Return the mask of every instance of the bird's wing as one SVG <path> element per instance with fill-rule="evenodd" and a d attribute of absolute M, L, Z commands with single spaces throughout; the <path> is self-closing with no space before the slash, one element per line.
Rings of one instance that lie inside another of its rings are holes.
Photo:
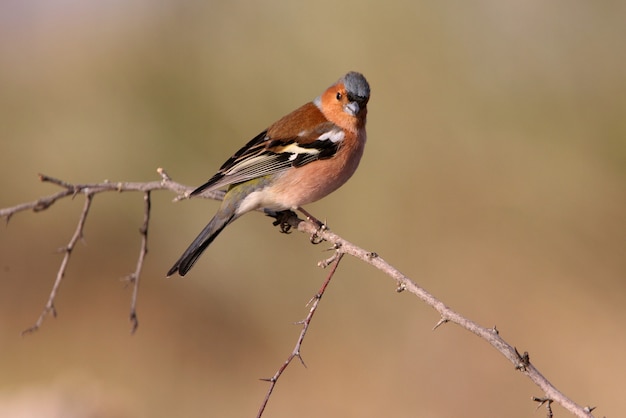
<path fill-rule="evenodd" d="M 317 160 L 331 158 L 338 150 L 343 140 L 344 134 L 343 130 L 332 122 L 327 121 L 316 125 L 311 129 L 304 129 L 294 135 L 279 137 L 272 137 L 272 128 L 262 132 L 250 141 L 222 165 L 217 173 L 204 184 L 193 191 L 190 195 L 197 195 L 206 190 L 214 190 L 230 185 L 265 176 L 279 173 L 292 168 L 297 168 Z"/>

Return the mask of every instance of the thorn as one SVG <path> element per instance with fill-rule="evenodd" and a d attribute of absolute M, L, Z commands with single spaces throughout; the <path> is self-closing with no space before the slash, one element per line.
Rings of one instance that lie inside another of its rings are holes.
<path fill-rule="evenodd" d="M 163 182 L 164 181 L 171 181 L 171 177 L 168 174 L 163 168 L 159 167 L 158 169 L 157 167 L 157 172 L 161 177 Z"/>
<path fill-rule="evenodd" d="M 395 292 L 400 293 L 406 290 L 406 284 L 401 282 L 398 282 L 398 285 Z"/>
<path fill-rule="evenodd" d="M 302 365 L 306 368 L 308 368 L 303 359 L 300 353 L 301 352 L 297 352 L 295 355 L 300 361 Z"/>
<path fill-rule="evenodd" d="M 531 399 L 536 402 L 540 402 L 536 409 L 538 409 L 545 404 L 546 404 L 547 412 L 547 416 L 548 418 L 552 418 L 553 417 L 553 413 L 551 408 L 551 404 L 553 401 L 552 399 L 545 397 L 540 398 L 538 397 L 532 397 Z"/>
<path fill-rule="evenodd" d="M 492 329 L 492 331 L 495 335 L 499 335 L 499 331 L 496 327 L 495 324 Z"/>
<path fill-rule="evenodd" d="M 583 410 L 588 413 L 590 413 L 598 407 L 594 406 L 585 406 Z"/>
<path fill-rule="evenodd" d="M 514 347 L 516 355 L 517 355 L 519 362 L 516 366 L 515 369 L 524 372 L 526 371 L 528 366 L 530 365 L 530 361 L 528 352 L 524 352 L 521 356 L 516 347 Z"/>
<path fill-rule="evenodd" d="M 122 282 L 124 282 L 124 288 L 127 288 L 130 284 L 134 284 L 136 280 L 136 278 L 135 273 L 131 273 L 119 279 Z"/>
<path fill-rule="evenodd" d="M 273 378 L 260 378 L 259 380 L 267 382 L 274 383 L 275 381 L 276 380 L 272 377 Z"/>
<path fill-rule="evenodd" d="M 138 327 L 138 319 L 136 314 L 137 313 L 133 311 L 130 315 L 131 329 L 130 333 L 132 334 L 133 336 Z"/>
<path fill-rule="evenodd" d="M 317 263 L 318 267 L 325 268 L 326 268 L 330 265 L 336 260 L 339 255 L 339 252 L 335 252 L 332 256 L 327 259 L 323 260 L 322 260 Z"/>
<path fill-rule="evenodd" d="M 545 397 L 534 397 L 534 395 L 531 399 L 534 401 L 539 403 L 538 408 L 542 406 L 543 404 L 547 402 L 549 403 L 553 402 L 553 400 L 549 398 Z"/>
<path fill-rule="evenodd" d="M 33 333 L 39 329 L 40 328 L 36 326 L 32 326 L 22 331 L 20 334 L 21 337 L 25 337 L 25 336 Z"/>
<path fill-rule="evenodd" d="M 333 245 L 321 251 L 337 251 L 340 247 L 341 249 L 341 245 L 337 243 L 334 243 Z"/>
<path fill-rule="evenodd" d="M 322 295 L 320 293 L 316 293 L 306 304 L 305 307 L 308 307 L 316 300 L 322 299 L 321 298 Z M 304 321 L 301 322 L 304 323 Z"/>
<path fill-rule="evenodd" d="M 438 322 L 433 328 L 432 330 L 434 331 L 439 327 L 442 325 L 447 323 L 448 321 L 449 323 L 449 319 L 447 319 L 442 317 Z"/>

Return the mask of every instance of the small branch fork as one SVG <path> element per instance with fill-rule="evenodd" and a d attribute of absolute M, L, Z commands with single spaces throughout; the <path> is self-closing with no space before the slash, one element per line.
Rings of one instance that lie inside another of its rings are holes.
<path fill-rule="evenodd" d="M 261 416 L 280 376 L 295 357 L 301 360 L 300 349 L 313 316 L 318 306 L 320 299 L 334 274 L 343 255 L 348 254 L 374 267 L 393 279 L 397 283 L 396 292 L 408 291 L 437 311 L 441 317 L 434 329 L 444 324 L 452 322 L 482 338 L 490 344 L 510 361 L 516 369 L 525 375 L 540 388 L 544 396 L 531 398 L 540 405 L 546 405 L 548 417 L 552 417 L 552 403 L 557 403 L 575 416 L 583 418 L 593 418 L 592 412 L 596 407 L 578 405 L 550 383 L 532 364 L 528 353 L 520 354 L 517 349 L 504 340 L 496 328 L 485 328 L 454 311 L 387 262 L 374 252 L 369 252 L 345 240 L 304 212 L 309 221 L 303 221 L 294 213 L 285 212 L 278 215 L 276 225 L 280 224 L 281 231 L 289 232 L 292 228 L 310 235 L 312 244 L 326 241 L 332 244 L 336 254 L 318 264 L 324 268 L 332 264 L 332 269 L 317 295 L 311 300 L 312 304 L 308 315 L 301 323 L 303 327 L 293 351 L 274 376 L 266 380 L 270 382 L 270 387 L 257 416 Z M 55 299 L 64 276 L 73 249 L 78 241 L 83 239 L 83 230 L 94 196 L 99 193 L 113 191 L 117 192 L 138 191 L 144 193 L 144 219 L 140 229 L 141 239 L 140 251 L 135 271 L 125 278 L 134 285 L 130 311 L 131 333 L 137 329 L 138 323 L 136 308 L 140 276 L 147 251 L 148 228 L 150 219 L 151 191 L 158 190 L 168 190 L 177 194 L 176 201 L 188 198 L 192 188 L 172 181 L 165 171 L 159 168 L 160 181 L 146 182 L 125 182 L 113 183 L 108 181 L 90 184 L 72 184 L 44 175 L 39 175 L 41 181 L 51 183 L 64 189 L 56 193 L 36 200 L 0 210 L 0 218 L 5 218 L 7 223 L 17 213 L 29 210 L 37 212 L 47 209 L 57 201 L 68 196 L 85 195 L 85 202 L 74 233 L 68 243 L 61 251 L 65 253 L 44 309 L 34 325 L 22 333 L 29 334 L 39 329 L 46 317 L 51 314 L 56 317 Z M 204 192 L 201 197 L 218 200 L 223 198 L 224 192 L 220 191 Z"/>
<path fill-rule="evenodd" d="M 307 304 L 311 306 L 308 314 L 305 319 L 301 320 L 296 324 L 301 324 L 302 328 L 293 350 L 286 360 L 271 378 L 264 378 L 260 380 L 270 382 L 270 386 L 257 414 L 257 418 L 261 418 L 278 380 L 294 358 L 298 358 L 304 367 L 306 367 L 301 355 L 301 347 L 312 319 L 316 311 L 320 301 L 326 289 L 335 273 L 344 253 L 337 252 L 333 262 L 332 267 L 326 279 L 319 290 Z"/>
<path fill-rule="evenodd" d="M 180 200 L 187 197 L 192 188 L 173 182 L 163 169 L 157 169 L 162 181 L 143 183 L 122 182 L 116 183 L 108 182 L 89 184 L 79 184 L 75 185 L 43 174 L 39 175 L 40 181 L 56 185 L 64 189 L 57 193 L 9 208 L 0 209 L 0 218 L 4 217 L 7 224 L 16 213 L 31 210 L 38 212 L 47 209 L 59 200 L 69 196 L 75 197 L 79 194 L 85 194 L 85 201 L 74 233 L 67 245 L 59 250 L 65 254 L 58 270 L 56 278 L 44 308 L 34 324 L 22 332 L 22 335 L 33 333 L 39 329 L 48 315 L 57 316 L 55 301 L 59 289 L 66 272 L 70 257 L 77 242 L 84 239 L 83 231 L 91 206 L 94 196 L 99 193 L 111 191 L 115 192 L 136 191 L 144 191 L 144 221 L 139 231 L 142 237 L 140 251 L 135 271 L 125 278 L 128 282 L 133 284 L 133 290 L 130 311 L 131 333 L 134 333 L 138 325 L 138 319 L 136 309 L 140 276 L 147 251 L 147 243 L 151 204 L 150 196 L 151 190 L 168 190 L 176 192 L 179 196 L 174 200 Z M 208 196 L 217 199 L 222 198 L 223 192 L 216 192 Z"/>

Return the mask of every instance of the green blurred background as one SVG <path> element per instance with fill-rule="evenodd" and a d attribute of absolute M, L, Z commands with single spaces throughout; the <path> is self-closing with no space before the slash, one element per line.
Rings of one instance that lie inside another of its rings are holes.
<path fill-rule="evenodd" d="M 58 191 L 36 180 L 38 171 L 73 182 L 157 180 L 156 167 L 164 167 L 176 181 L 199 186 L 236 149 L 278 117 L 312 99 L 349 69 L 364 72 L 372 85 L 366 155 L 356 176 L 337 193 L 307 208 L 343 237 L 382 256 L 456 310 L 486 326 L 496 325 L 504 338 L 524 352 L 556 386 L 581 404 L 598 405 L 597 416 L 626 416 L 626 59 L 626 4 L 619 2 L 388 1 L 249 2 L 151 1 L 4 1 L 0 3 L 0 208 Z M 217 202 L 194 200 L 173 204 L 171 192 L 154 193 L 149 249 L 139 296 L 139 330 L 131 337 L 127 320 L 130 291 L 120 279 L 135 269 L 143 205 L 141 194 L 98 194 L 85 229 L 85 243 L 76 247 L 57 301 L 59 317 L 47 320 L 40 331 L 22 339 L 19 334 L 39 316 L 62 257 L 54 251 L 68 242 L 82 207 L 83 197 L 58 203 L 43 213 L 21 213 L 0 230 L 0 417 L 189 417 L 254 416 L 268 386 L 257 379 L 271 376 L 292 349 L 308 302 L 326 275 L 315 263 L 329 255 L 301 234 L 282 235 L 261 215 L 251 213 L 225 231 L 186 278 L 164 279 L 164 274 L 217 208 Z M 529 397 L 543 394 L 486 343 L 452 325 L 431 331 L 439 316 L 410 294 L 396 294 L 393 280 L 348 257 L 325 295 L 302 350 L 307 369 L 294 362 L 281 379 L 265 413 L 269 417 L 518 417 L 543 416 Z"/>

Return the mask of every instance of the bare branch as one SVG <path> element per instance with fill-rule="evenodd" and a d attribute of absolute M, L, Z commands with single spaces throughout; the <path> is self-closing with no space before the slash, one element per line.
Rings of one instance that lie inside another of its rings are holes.
<path fill-rule="evenodd" d="M 133 284 L 133 291 L 131 301 L 130 315 L 131 327 L 131 334 L 134 334 L 138 326 L 138 319 L 136 309 L 140 277 L 146 255 L 148 251 L 147 247 L 148 235 L 148 230 L 150 218 L 151 202 L 150 191 L 144 192 L 144 218 L 143 223 L 139 231 L 141 235 L 141 245 L 135 272 L 131 273 L 126 279 Z"/>
<path fill-rule="evenodd" d="M 262 416 L 271 395 L 276 385 L 278 380 L 294 358 L 300 359 L 301 363 L 306 367 L 301 355 L 301 347 L 313 317 L 317 309 L 319 303 L 324 293 L 336 271 L 339 264 L 343 256 L 343 253 L 335 253 L 338 255 L 334 258 L 332 268 L 329 272 L 326 279 L 319 290 L 307 304 L 307 306 L 311 305 L 309 312 L 305 319 L 297 323 L 302 325 L 302 328 L 294 348 L 286 360 L 271 378 L 260 379 L 262 380 L 270 382 L 270 386 L 262 403 L 257 415 L 257 418 Z"/>
<path fill-rule="evenodd" d="M 398 293 L 407 290 L 437 311 L 442 317 L 434 329 L 445 323 L 454 323 L 485 340 L 509 360 L 517 370 L 524 374 L 542 390 L 545 396 L 537 399 L 546 399 L 559 404 L 577 417 L 592 418 L 595 407 L 582 407 L 564 395 L 541 374 L 530 361 L 528 353 L 521 354 L 501 337 L 498 329 L 483 327 L 457 313 L 388 263 L 375 252 L 367 251 L 351 243 L 324 227 L 309 214 L 305 213 L 311 221 L 303 221 L 293 213 L 269 214 L 278 218 L 275 225 L 280 225 L 281 231 L 286 232 L 293 228 L 310 235 L 312 242 L 317 243 L 324 241 L 330 242 L 338 255 L 321 262 L 321 266 L 333 264 L 333 268 L 320 292 L 320 297 L 335 271 L 342 254 L 348 254 L 376 268 L 394 280 Z M 85 194 L 86 200 L 76 229 L 69 243 L 63 250 L 65 254 L 46 305 L 35 325 L 23 332 L 27 334 L 38 329 L 48 314 L 56 315 L 54 301 L 67 267 L 72 250 L 81 236 L 94 194 L 111 191 L 121 192 L 132 191 L 143 191 L 145 204 L 144 223 L 141 230 L 142 240 L 136 271 L 131 276 L 135 286 L 131 303 L 131 320 L 134 330 L 137 325 L 136 306 L 139 278 L 147 250 L 147 234 L 150 210 L 150 192 L 154 190 L 168 190 L 177 194 L 175 201 L 187 198 L 193 188 L 174 182 L 163 169 L 158 169 L 161 180 L 147 183 L 133 182 L 79 184 L 75 185 L 44 175 L 40 175 L 40 180 L 54 184 L 65 189 L 56 193 L 36 200 L 0 210 L 0 217 L 6 218 L 7 223 L 14 214 L 28 210 L 40 211 L 48 208 L 57 201 L 68 196 L 75 196 L 80 193 Z M 258 414 L 262 413 L 278 378 L 294 357 L 300 358 L 300 347 L 320 298 L 314 298 L 311 310 L 303 322 L 303 328 L 295 348 L 286 362 L 270 380 L 271 386 L 265 401 Z M 204 192 L 201 197 L 219 200 L 223 199 L 224 191 Z"/>
<path fill-rule="evenodd" d="M 0 217 L 4 217 L 7 223 L 17 213 L 28 210 L 39 211 L 45 210 L 60 199 L 70 196 L 74 197 L 79 194 L 84 194 L 86 198 L 85 204 L 80 216 L 76 230 L 68 245 L 60 250 L 66 253 L 58 271 L 56 279 L 49 295 L 48 300 L 41 314 L 34 325 L 23 331 L 22 335 L 29 334 L 39 329 L 46 317 L 51 313 L 55 318 L 57 313 L 54 302 L 68 265 L 71 253 L 77 241 L 82 238 L 85 222 L 94 196 L 99 193 L 112 191 L 116 192 L 139 191 L 144 192 L 144 222 L 140 230 L 142 237 L 141 247 L 135 272 L 128 276 L 127 280 L 133 283 L 133 292 L 130 311 L 131 333 L 134 333 L 138 325 L 136 306 L 140 274 L 142 269 L 147 249 L 147 235 L 150 216 L 150 191 L 155 190 L 169 190 L 177 193 L 176 201 L 188 198 L 190 192 L 194 188 L 174 182 L 164 169 L 158 167 L 157 171 L 162 180 L 144 183 L 138 182 L 120 182 L 114 183 L 107 181 L 100 183 L 72 184 L 50 176 L 39 174 L 40 181 L 50 183 L 63 188 L 64 190 L 48 196 L 43 197 L 31 202 L 21 204 L 8 208 L 0 209 Z M 206 192 L 202 196 L 206 198 L 221 200 L 224 193 L 220 191 Z"/>
<path fill-rule="evenodd" d="M 399 287 L 407 290 L 416 296 L 439 313 L 442 319 L 436 327 L 446 322 L 452 322 L 473 333 L 486 341 L 508 359 L 518 370 L 524 374 L 543 391 L 545 397 L 553 400 L 577 417 L 586 418 L 593 418 L 591 412 L 593 408 L 580 406 L 560 391 L 539 372 L 530 361 L 528 353 L 521 354 L 512 346 L 503 339 L 496 328 L 485 328 L 457 313 L 387 262 L 375 253 L 367 251 L 347 241 L 329 230 L 320 230 L 315 224 L 297 219 L 287 219 L 286 221 L 293 227 L 302 232 L 309 234 L 317 234 L 320 238 L 333 244 L 341 252 L 352 256 L 366 263 L 371 265 L 395 280 Z"/>
<path fill-rule="evenodd" d="M 5 218 L 7 222 L 17 213 L 29 210 L 37 212 L 47 209 L 53 204 L 59 200 L 68 196 L 74 196 L 80 193 L 89 194 L 93 195 L 104 192 L 146 192 L 156 190 L 168 190 L 174 192 L 178 195 L 174 200 L 181 200 L 187 198 L 189 192 L 193 190 L 192 187 L 183 185 L 173 181 L 162 168 L 157 170 L 161 177 L 161 181 L 145 182 L 120 182 L 114 183 L 107 180 L 101 183 L 77 184 L 73 185 L 46 175 L 40 174 L 39 177 L 41 181 L 51 183 L 66 189 L 30 202 L 24 203 L 11 207 L 0 209 L 0 218 Z M 203 193 L 202 197 L 211 199 L 220 200 L 223 198 L 224 192 L 220 191 L 214 191 Z"/>
<path fill-rule="evenodd" d="M 56 279 L 50 292 L 48 300 L 42 312 L 34 325 L 22 332 L 22 335 L 31 333 L 39 329 L 46 317 L 51 314 L 56 318 L 56 310 L 54 304 L 55 299 L 63 278 L 73 249 L 78 240 L 83 238 L 83 231 L 86 219 L 94 196 L 92 193 L 88 193 L 86 196 L 84 205 L 75 231 L 67 246 L 59 250 L 65 252 L 61 265 L 57 273 Z"/>

